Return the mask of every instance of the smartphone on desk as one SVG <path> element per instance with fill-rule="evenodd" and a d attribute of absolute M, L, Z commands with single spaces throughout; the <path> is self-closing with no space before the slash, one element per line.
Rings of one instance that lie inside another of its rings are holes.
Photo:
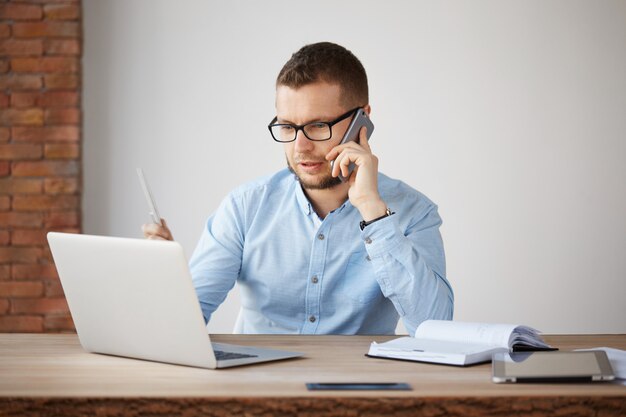
<path fill-rule="evenodd" d="M 155 202 L 148 184 L 142 169 L 137 167 L 137 174 L 149 208 L 149 214 L 153 222 L 159 225 L 159 226 L 163 226 L 162 221 L 160 216 Z"/>
<path fill-rule="evenodd" d="M 358 108 L 345 134 L 340 143 L 341 144 L 353 141 L 359 142 L 360 131 L 362 127 L 366 127 L 366 136 L 368 141 L 374 129 L 374 125 L 366 112 L 363 108 Z M 346 182 L 349 178 L 356 166 L 354 163 L 350 163 L 348 169 L 349 172 L 347 177 L 344 177 L 340 170 L 339 177 L 342 182 Z M 334 159 L 331 163 L 331 171 L 334 166 Z"/>

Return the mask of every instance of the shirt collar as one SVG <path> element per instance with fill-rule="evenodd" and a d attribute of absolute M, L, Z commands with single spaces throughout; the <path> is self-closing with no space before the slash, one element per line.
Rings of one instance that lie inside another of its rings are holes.
<path fill-rule="evenodd" d="M 307 216 L 311 215 L 312 209 L 311 204 L 306 196 L 298 179 L 297 179 L 294 174 L 296 198 L 299 206 L 303 213 Z"/>
<path fill-rule="evenodd" d="M 303 190 L 301 184 L 294 174 L 295 186 L 296 190 L 295 191 L 298 204 L 303 213 L 307 216 L 311 215 L 313 211 L 311 204 Z M 339 213 L 343 211 L 347 207 L 352 207 L 352 206 L 348 198 L 341 206 L 333 211 Z"/>

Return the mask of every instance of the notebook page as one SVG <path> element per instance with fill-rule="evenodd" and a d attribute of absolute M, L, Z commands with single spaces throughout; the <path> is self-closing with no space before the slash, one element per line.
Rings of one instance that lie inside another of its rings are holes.
<path fill-rule="evenodd" d="M 414 337 L 420 339 L 429 339 L 469 344 L 483 344 L 489 346 L 496 346 L 509 348 L 509 342 L 511 335 L 518 325 L 504 324 L 474 323 L 464 322 L 458 322 L 442 320 L 426 320 L 417 329 Z"/>

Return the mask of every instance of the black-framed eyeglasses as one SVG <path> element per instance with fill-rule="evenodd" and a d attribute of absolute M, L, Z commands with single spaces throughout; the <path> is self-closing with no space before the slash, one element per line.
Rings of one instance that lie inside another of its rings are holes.
<path fill-rule="evenodd" d="M 332 126 L 346 119 L 354 114 L 359 108 L 359 106 L 343 114 L 334 120 L 329 122 L 322 122 L 318 121 L 300 125 L 277 123 L 277 116 L 272 120 L 268 126 L 269 129 L 272 136 L 275 141 L 283 143 L 295 141 L 298 131 L 302 130 L 306 138 L 313 141 L 324 141 L 329 140 L 332 136 Z"/>

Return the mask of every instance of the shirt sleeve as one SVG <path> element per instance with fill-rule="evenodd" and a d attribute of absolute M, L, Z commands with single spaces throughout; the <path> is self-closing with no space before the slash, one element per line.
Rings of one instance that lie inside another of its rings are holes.
<path fill-rule="evenodd" d="M 189 262 L 192 279 L 205 321 L 208 323 L 212 314 L 225 299 L 229 291 L 233 288 L 240 273 L 244 239 L 243 217 L 233 197 L 229 196 L 222 203 L 216 212 L 208 220 L 197 245 Z"/>
<path fill-rule="evenodd" d="M 453 291 L 445 276 L 445 258 L 442 239 L 438 228 L 442 222 L 435 204 L 429 206 L 405 228 L 400 227 L 399 215 L 392 215 L 366 226 L 360 235 L 363 240 L 384 296 L 391 300 L 402 319 L 409 333 L 413 336 L 416 328 L 423 321 L 429 319 L 439 319 L 448 320 L 452 319 L 454 298 Z"/>

